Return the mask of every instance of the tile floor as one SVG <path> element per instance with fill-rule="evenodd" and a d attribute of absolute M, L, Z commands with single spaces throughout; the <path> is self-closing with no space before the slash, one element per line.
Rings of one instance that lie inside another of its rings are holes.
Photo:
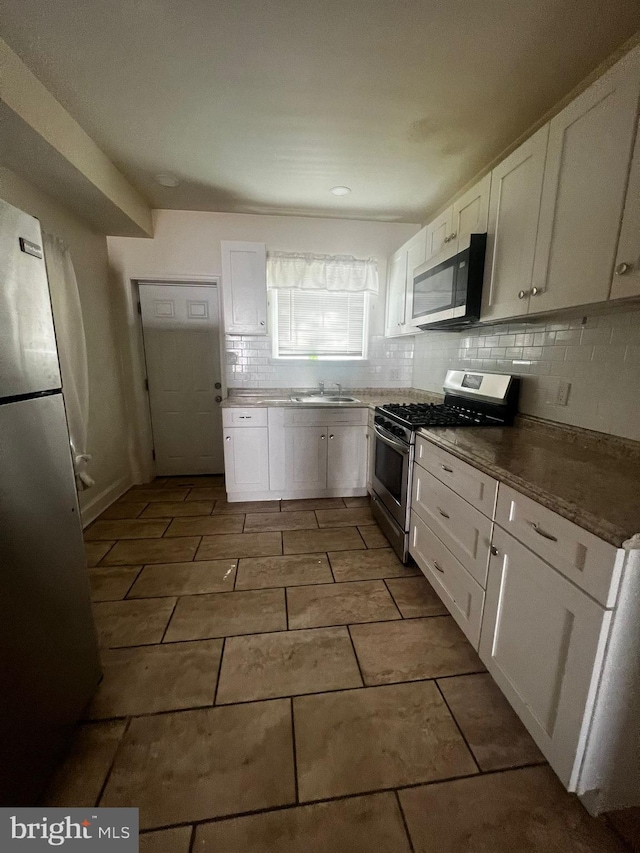
<path fill-rule="evenodd" d="M 85 531 L 90 574 L 105 677 L 46 796 L 52 806 L 139 806 L 142 853 L 336 853 L 566 853 L 618 853 L 627 848 L 604 820 L 593 819 L 563 789 L 459 629 L 418 569 L 402 567 L 371 516 L 366 498 L 227 504 L 221 477 L 161 479 L 128 492 Z"/>

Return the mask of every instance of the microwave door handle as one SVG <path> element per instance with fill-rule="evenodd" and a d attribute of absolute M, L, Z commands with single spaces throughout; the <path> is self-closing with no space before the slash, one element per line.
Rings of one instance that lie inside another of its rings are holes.
<path fill-rule="evenodd" d="M 384 443 L 400 452 L 404 455 L 409 455 L 409 448 L 408 446 L 394 440 L 383 430 L 378 425 L 374 425 L 374 431 L 378 438 Z"/>

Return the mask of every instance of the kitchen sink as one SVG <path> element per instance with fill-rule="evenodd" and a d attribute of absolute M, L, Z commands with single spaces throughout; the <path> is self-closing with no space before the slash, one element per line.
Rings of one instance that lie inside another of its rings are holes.
<path fill-rule="evenodd" d="M 307 395 L 305 396 L 297 396 L 291 397 L 291 400 L 295 402 L 312 404 L 323 403 L 331 404 L 340 403 L 356 403 L 360 402 L 356 397 L 340 395 Z"/>

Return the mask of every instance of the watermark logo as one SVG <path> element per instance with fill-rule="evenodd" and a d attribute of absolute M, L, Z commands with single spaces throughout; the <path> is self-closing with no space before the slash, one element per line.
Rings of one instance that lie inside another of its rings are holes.
<path fill-rule="evenodd" d="M 0 851 L 26 853 L 56 849 L 78 853 L 139 853 L 139 809 L 129 808 L 117 808 L 71 809 L 30 807 L 26 808 L 0 808 Z"/>

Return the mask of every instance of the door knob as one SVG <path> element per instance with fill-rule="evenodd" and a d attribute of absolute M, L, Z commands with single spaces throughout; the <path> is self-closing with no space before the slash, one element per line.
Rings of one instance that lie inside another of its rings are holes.
<path fill-rule="evenodd" d="M 524 299 L 528 295 L 529 291 L 524 290 L 520 290 L 518 294 L 518 298 L 520 299 Z"/>
<path fill-rule="evenodd" d="M 218 403 L 220 403 L 222 400 L 222 396 L 218 395 L 215 397 L 215 401 Z"/>
<path fill-rule="evenodd" d="M 632 269 L 633 265 L 625 262 L 622 262 L 616 266 L 615 271 L 616 275 L 624 275 Z"/>
<path fill-rule="evenodd" d="M 216 381 L 214 385 L 215 389 L 220 389 L 221 387 L 221 383 Z"/>

